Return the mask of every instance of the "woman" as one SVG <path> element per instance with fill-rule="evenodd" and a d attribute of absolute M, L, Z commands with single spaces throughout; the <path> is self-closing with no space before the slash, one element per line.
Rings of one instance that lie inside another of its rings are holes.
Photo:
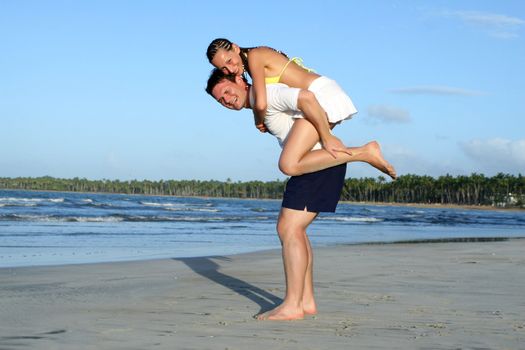
<path fill-rule="evenodd" d="M 314 117 L 315 121 L 309 120 L 317 130 L 322 145 L 333 157 L 337 159 L 337 152 L 352 153 L 340 140 L 331 134 L 330 130 L 342 121 L 351 118 L 357 111 L 350 99 L 334 80 L 319 75 L 304 67 L 298 57 L 290 59 L 284 53 L 268 47 L 242 48 L 226 39 L 220 38 L 212 41 L 207 50 L 207 57 L 211 64 L 225 73 L 240 76 L 247 72 L 251 77 L 255 101 L 252 107 L 254 114 L 256 127 L 263 132 L 267 131 L 264 122 L 267 107 L 266 90 L 266 84 L 281 83 L 293 87 L 311 91 L 319 103 L 321 108 L 314 110 L 310 115 Z M 311 149 L 311 143 L 295 142 L 300 139 L 302 123 L 296 123 L 293 127 L 289 138 L 283 148 L 279 162 L 280 169 L 287 175 L 298 175 L 310 172 L 303 159 Z M 385 172 L 395 180 L 396 176 L 394 168 L 388 164 Z"/>

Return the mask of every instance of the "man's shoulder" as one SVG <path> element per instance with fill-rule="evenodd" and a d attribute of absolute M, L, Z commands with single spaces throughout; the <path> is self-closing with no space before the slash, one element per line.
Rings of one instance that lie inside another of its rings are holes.
<path fill-rule="evenodd" d="M 299 93 L 300 89 L 290 87 L 284 84 L 278 83 L 274 84 L 266 84 L 267 94 L 267 101 L 268 111 L 279 112 L 290 110 L 296 110 L 297 106 L 297 100 Z"/>
<path fill-rule="evenodd" d="M 287 85 L 283 83 L 272 83 L 270 84 L 266 84 L 266 87 L 269 88 L 292 88 Z"/>
<path fill-rule="evenodd" d="M 267 84 L 266 87 L 267 93 L 279 93 L 280 91 L 284 91 L 287 89 L 291 89 L 290 87 L 284 84 L 280 83 L 274 83 L 270 84 Z"/>

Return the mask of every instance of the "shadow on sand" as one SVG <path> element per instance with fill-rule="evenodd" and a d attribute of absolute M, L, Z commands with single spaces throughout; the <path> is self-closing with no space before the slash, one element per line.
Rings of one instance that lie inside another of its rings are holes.
<path fill-rule="evenodd" d="M 244 281 L 232 276 L 227 275 L 219 271 L 220 265 L 213 260 L 226 261 L 231 261 L 230 257 L 216 256 L 214 257 L 203 257 L 181 258 L 173 258 L 173 260 L 180 261 L 185 264 L 195 272 L 218 284 L 222 285 L 239 294 L 244 296 L 260 306 L 259 314 L 272 309 L 282 303 L 282 299 L 266 291 Z"/>

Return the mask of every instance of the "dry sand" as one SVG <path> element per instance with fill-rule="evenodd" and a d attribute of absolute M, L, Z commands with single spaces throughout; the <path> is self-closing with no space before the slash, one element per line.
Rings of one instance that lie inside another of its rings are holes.
<path fill-rule="evenodd" d="M 261 310 L 266 310 L 283 297 L 283 275 L 279 250 L 226 257 L 161 260 L 119 263 L 0 269 L 0 349 L 499 349 L 525 349 L 525 239 L 502 242 L 478 243 L 443 243 L 343 246 L 315 249 L 316 292 L 320 314 L 301 321 L 283 322 L 256 321 L 251 317 Z"/>

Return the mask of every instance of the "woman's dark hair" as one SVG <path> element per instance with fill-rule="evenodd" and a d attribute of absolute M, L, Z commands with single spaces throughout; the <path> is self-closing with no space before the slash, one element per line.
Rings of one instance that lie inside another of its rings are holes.
<path fill-rule="evenodd" d="M 227 39 L 223 38 L 217 38 L 212 41 L 208 46 L 206 54 L 209 61 L 211 63 L 212 61 L 219 49 L 231 50 L 232 46 L 233 43 Z"/>
<path fill-rule="evenodd" d="M 232 49 L 233 44 L 230 40 L 223 38 L 217 38 L 212 41 L 208 46 L 206 54 L 210 64 L 217 53 L 219 49 L 224 49 L 228 51 Z M 248 62 L 248 54 L 250 50 L 257 47 L 247 47 L 249 48 L 240 47 L 240 56 L 245 72 L 250 73 Z M 269 48 L 283 55 L 288 58 L 286 54 L 278 50 L 271 48 Z"/>

